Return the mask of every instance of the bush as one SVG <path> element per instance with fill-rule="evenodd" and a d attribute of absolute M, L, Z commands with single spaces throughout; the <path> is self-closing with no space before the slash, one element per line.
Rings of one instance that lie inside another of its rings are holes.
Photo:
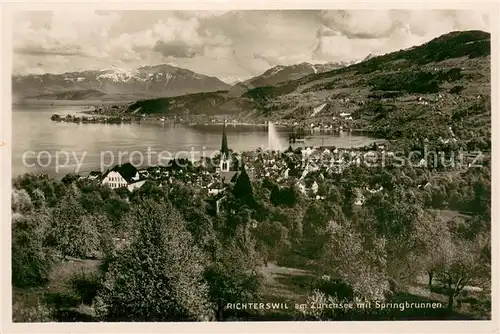
<path fill-rule="evenodd" d="M 449 91 L 449 93 L 454 94 L 459 94 L 464 88 L 463 86 L 459 85 L 452 87 Z"/>
<path fill-rule="evenodd" d="M 71 282 L 72 287 L 75 292 L 80 298 L 82 303 L 86 304 L 91 305 L 101 285 L 100 275 L 95 273 L 89 273 L 82 271 L 77 273 L 72 277 Z"/>
<path fill-rule="evenodd" d="M 271 195 L 271 202 L 275 205 L 282 205 L 292 207 L 297 203 L 297 196 L 296 189 L 292 187 L 284 188 L 281 189 L 277 187 L 272 190 Z"/>
<path fill-rule="evenodd" d="M 14 322 L 27 323 L 54 322 L 54 310 L 45 304 L 38 301 L 37 305 L 32 306 L 20 305 L 17 303 L 13 303 L 13 310 L 12 321 Z"/>

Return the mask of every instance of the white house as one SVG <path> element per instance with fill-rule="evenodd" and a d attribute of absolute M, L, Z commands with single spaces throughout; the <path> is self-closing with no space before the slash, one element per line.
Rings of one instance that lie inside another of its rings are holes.
<path fill-rule="evenodd" d="M 112 168 L 112 169 L 105 173 L 102 182 L 103 185 L 106 185 L 113 189 L 116 189 L 126 187 L 130 192 L 140 187 L 144 184 L 144 180 L 140 181 L 140 175 L 137 169 L 130 163 L 127 163 L 122 165 L 118 165 Z"/>

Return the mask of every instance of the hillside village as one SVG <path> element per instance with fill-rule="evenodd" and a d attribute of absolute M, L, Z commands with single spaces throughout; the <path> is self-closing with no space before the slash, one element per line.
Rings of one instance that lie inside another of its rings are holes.
<path fill-rule="evenodd" d="M 344 149 L 328 146 L 301 147 L 297 145 L 294 150 L 291 144 L 288 149 L 282 152 L 263 149 L 245 152 L 234 152 L 228 148 L 225 121 L 222 126 L 221 147 L 220 154 L 213 159 L 207 158 L 196 161 L 186 159 L 172 160 L 162 166 L 149 166 L 138 169 L 130 163 L 118 165 L 104 172 L 94 171 L 79 178 L 98 182 L 115 190 L 127 189 L 130 193 L 141 187 L 148 181 L 153 182 L 159 186 L 168 186 L 178 182 L 193 186 L 206 201 L 211 204 L 209 211 L 217 214 L 228 185 L 236 183 L 241 173 L 245 173 L 251 182 L 258 180 L 267 180 L 281 187 L 295 186 L 303 195 L 319 200 L 324 200 L 327 195 L 324 188 L 319 186 L 327 180 L 335 179 L 351 166 L 368 168 L 372 166 L 381 167 L 391 166 L 396 163 L 398 158 L 404 163 L 406 157 L 396 157 L 394 151 L 390 150 L 389 141 L 379 140 L 368 146 L 356 148 Z M 471 167 L 471 163 L 486 163 L 489 159 L 486 155 L 476 162 L 475 154 L 467 154 L 463 156 L 451 157 L 453 169 L 462 172 Z M 380 184 L 370 185 L 364 184 L 355 190 L 356 196 L 355 205 L 362 205 L 368 195 L 380 192 L 385 188 Z M 418 168 L 424 168 L 436 164 L 435 158 L 432 154 L 426 159 L 421 157 L 416 160 L 405 161 Z M 426 189 L 431 186 L 430 180 L 424 180 L 417 186 Z M 442 169 L 446 165 L 446 161 L 442 161 Z M 442 140 L 441 144 L 451 144 Z"/>

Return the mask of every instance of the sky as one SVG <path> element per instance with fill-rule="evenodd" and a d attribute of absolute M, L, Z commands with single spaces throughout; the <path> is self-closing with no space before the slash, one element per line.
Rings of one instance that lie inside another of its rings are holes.
<path fill-rule="evenodd" d="M 204 75 L 215 76 L 228 83 L 245 80 L 262 73 L 273 66 L 297 64 L 303 62 L 316 63 L 356 61 L 370 55 L 383 54 L 421 44 L 448 32 L 459 30 L 477 30 L 490 31 L 488 13 L 478 11 L 426 10 L 338 10 L 322 11 L 318 10 L 226 11 L 81 11 L 65 11 L 18 12 L 14 18 L 13 35 L 13 74 L 30 74 L 57 73 L 108 68 L 114 66 L 125 69 L 133 69 L 141 66 L 165 63 L 191 70 Z"/>

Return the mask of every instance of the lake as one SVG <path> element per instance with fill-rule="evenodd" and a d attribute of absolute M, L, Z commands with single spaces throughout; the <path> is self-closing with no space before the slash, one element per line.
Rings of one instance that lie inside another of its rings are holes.
<path fill-rule="evenodd" d="M 12 134 L 13 138 L 12 161 L 12 172 L 14 176 L 26 173 L 45 173 L 55 177 L 61 177 L 70 172 L 77 172 L 84 175 L 92 170 L 104 170 L 111 166 L 129 161 L 146 166 L 160 163 L 170 156 L 198 158 L 203 155 L 208 156 L 220 149 L 222 126 L 198 126 L 194 127 L 180 124 L 157 123 L 109 124 L 94 124 L 58 123 L 50 120 L 51 114 L 76 114 L 88 109 L 82 105 L 53 106 L 41 105 L 13 106 L 13 115 Z M 253 150 L 267 147 L 268 143 L 266 127 L 241 126 L 229 124 L 227 128 L 228 147 L 237 152 Z M 303 145 L 333 145 L 344 148 L 367 145 L 375 140 L 359 134 L 345 132 L 334 135 L 311 134 Z M 277 127 L 277 137 L 283 148 L 288 147 L 288 139 L 289 129 Z"/>

